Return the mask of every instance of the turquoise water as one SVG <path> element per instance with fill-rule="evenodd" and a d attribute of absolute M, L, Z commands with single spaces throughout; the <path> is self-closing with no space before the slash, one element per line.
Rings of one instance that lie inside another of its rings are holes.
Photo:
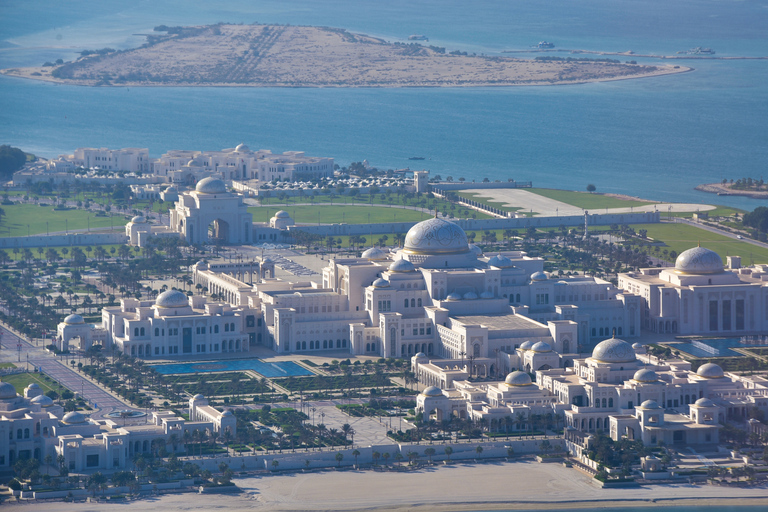
<path fill-rule="evenodd" d="M 252 148 L 305 151 L 309 154 L 335 157 L 340 164 L 365 159 L 382 168 L 408 167 L 410 155 L 428 158 L 415 164 L 443 176 L 530 180 L 536 185 L 580 189 L 593 182 L 599 191 L 627 193 L 662 200 L 715 202 L 751 209 L 762 203 L 753 199 L 719 197 L 694 191 L 695 184 L 731 178 L 763 176 L 768 155 L 768 60 L 733 60 L 729 61 L 683 61 L 697 71 L 679 76 L 557 87 L 429 89 L 86 88 L 54 85 L 0 77 L 0 141 L 49 157 L 83 146 L 148 147 L 154 157 L 170 149 L 219 149 L 245 142 Z M 360 2 L 355 0 L 305 1 L 234 1 L 223 3 L 148 1 L 61 2 L 42 0 L 38 2 L 0 2 L 0 67 L 34 65 L 61 57 L 68 60 L 81 48 L 135 47 L 153 26 L 219 22 L 267 22 L 337 26 L 394 40 L 404 40 L 411 34 L 427 34 L 431 44 L 490 55 L 549 39 L 559 47 L 669 54 L 696 46 L 712 46 L 719 56 L 768 55 L 768 8 L 756 1 L 589 1 L 555 0 L 547 3 L 427 1 Z"/>
<path fill-rule="evenodd" d="M 729 349 L 733 348 L 760 347 L 765 345 L 748 345 L 741 343 L 740 338 L 723 338 L 721 339 L 701 339 L 696 341 L 714 348 L 718 352 L 713 352 L 700 348 L 690 342 L 682 342 L 674 344 L 674 348 L 681 350 L 697 357 L 732 356 L 741 356 L 742 354 Z"/>
<path fill-rule="evenodd" d="M 294 376 L 303 376 L 314 375 L 312 372 L 291 361 L 266 363 L 258 359 L 249 359 L 247 360 L 226 360 L 222 361 L 199 363 L 181 363 L 150 365 L 157 372 L 164 375 L 171 374 L 178 374 L 201 373 L 251 370 L 269 378 L 274 378 Z"/>

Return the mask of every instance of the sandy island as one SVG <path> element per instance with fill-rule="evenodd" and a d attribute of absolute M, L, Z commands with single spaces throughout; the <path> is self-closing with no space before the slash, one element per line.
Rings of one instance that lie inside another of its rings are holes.
<path fill-rule="evenodd" d="M 512 462 L 455 464 L 412 472 L 336 471 L 293 473 L 234 479 L 244 492 L 237 495 L 172 494 L 144 499 L 131 506 L 140 509 L 160 508 L 166 512 L 226 510 L 301 511 L 355 511 L 359 510 L 444 511 L 523 509 L 601 508 L 612 506 L 646 506 L 650 507 L 740 505 L 768 506 L 768 491 L 767 487 L 741 488 L 683 484 L 650 485 L 624 489 L 602 489 L 595 484 L 593 479 L 578 471 L 554 464 L 543 464 L 523 460 Z M 18 507 L 25 510 L 55 510 L 64 512 L 88 510 L 111 511 L 126 510 L 125 504 L 39 503 L 32 502 Z"/>
<path fill-rule="evenodd" d="M 746 190 L 736 189 L 732 188 L 731 184 L 715 183 L 708 184 L 704 184 L 696 186 L 695 189 L 701 191 L 720 195 L 743 196 L 758 199 L 763 199 L 768 198 L 768 191 Z"/>
<path fill-rule="evenodd" d="M 270 25 L 220 25 L 178 28 L 169 34 L 148 35 L 148 43 L 139 48 L 83 57 L 63 65 L 5 69 L 2 74 L 32 79 L 80 85 L 164 86 L 338 87 L 413 87 L 508 86 L 570 84 L 647 77 L 686 72 L 692 69 L 677 65 L 652 66 L 591 60 L 528 60 L 505 57 L 472 56 L 414 43 L 400 44 L 332 28 Z"/>

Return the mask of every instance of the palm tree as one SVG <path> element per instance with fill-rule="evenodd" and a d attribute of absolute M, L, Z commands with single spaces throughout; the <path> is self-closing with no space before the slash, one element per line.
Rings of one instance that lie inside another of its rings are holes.
<path fill-rule="evenodd" d="M 338 467 L 340 467 L 341 461 L 343 460 L 344 456 L 341 452 L 337 452 L 336 456 L 335 454 L 335 459 L 338 463 Z"/>
<path fill-rule="evenodd" d="M 378 463 L 379 458 L 381 457 L 381 453 L 377 451 L 373 451 L 372 454 L 372 458 L 374 465 L 377 465 Z"/>
<path fill-rule="evenodd" d="M 453 448 L 451 446 L 447 446 L 444 448 L 444 452 L 448 461 L 450 462 L 450 457 L 453 452 Z"/>
<path fill-rule="evenodd" d="M 424 454 L 428 457 L 430 466 L 432 463 L 432 456 L 435 455 L 436 451 L 434 448 L 430 447 L 426 449 L 425 450 Z"/>
<path fill-rule="evenodd" d="M 385 466 L 388 465 L 388 461 L 390 457 L 390 454 L 387 452 L 385 452 L 382 456 L 384 459 Z"/>
<path fill-rule="evenodd" d="M 355 458 L 355 466 L 357 466 L 358 462 L 358 458 L 360 455 L 360 454 L 359 450 L 355 449 L 352 453 L 352 454 Z"/>

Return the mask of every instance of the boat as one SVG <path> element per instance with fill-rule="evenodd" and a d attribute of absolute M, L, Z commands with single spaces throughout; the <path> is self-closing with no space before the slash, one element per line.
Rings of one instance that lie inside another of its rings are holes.
<path fill-rule="evenodd" d="M 427 37 L 423 35 L 410 35 L 408 39 L 414 41 L 427 41 L 429 40 L 428 37 Z"/>
<path fill-rule="evenodd" d="M 678 54 L 697 55 L 713 55 L 716 53 L 713 49 L 706 47 L 696 47 L 690 49 L 686 51 L 681 51 L 677 52 Z"/>
<path fill-rule="evenodd" d="M 415 156 L 414 157 L 410 157 L 407 159 L 412 160 L 425 160 L 425 157 L 421 157 Z"/>
<path fill-rule="evenodd" d="M 537 47 L 541 49 L 553 48 L 556 46 L 552 43 L 547 41 L 542 41 L 538 43 Z"/>

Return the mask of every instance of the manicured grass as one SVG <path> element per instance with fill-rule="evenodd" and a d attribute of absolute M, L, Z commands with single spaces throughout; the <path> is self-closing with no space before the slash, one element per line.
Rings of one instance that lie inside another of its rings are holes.
<path fill-rule="evenodd" d="M 415 210 L 392 207 L 373 206 L 325 205 L 292 205 L 285 207 L 272 206 L 254 207 L 249 207 L 248 211 L 253 214 L 253 221 L 258 222 L 267 222 L 279 209 L 285 209 L 297 223 L 340 223 L 353 224 L 421 221 L 427 219 L 431 216 L 429 212 L 423 212 Z"/>
<path fill-rule="evenodd" d="M 482 192 L 461 191 L 457 193 L 457 195 L 466 199 L 469 199 L 482 204 L 508 212 L 516 212 L 522 209 L 519 207 L 506 206 L 506 202 L 498 202 L 482 196 Z M 530 212 L 524 212 L 530 217 L 534 214 Z"/>
<path fill-rule="evenodd" d="M 736 208 L 727 207 L 723 206 L 717 206 L 714 210 L 710 210 L 706 212 L 710 218 L 715 217 L 725 217 L 730 216 L 736 213 L 740 214 L 749 213 L 743 210 Z M 681 212 L 679 213 L 672 213 L 672 216 L 676 217 L 691 218 L 693 217 L 694 212 Z M 662 218 L 666 218 L 664 212 L 662 212 Z"/>
<path fill-rule="evenodd" d="M 40 373 L 21 373 L 19 374 L 10 375 L 2 377 L 2 381 L 12 384 L 18 393 L 23 395 L 24 388 L 34 382 L 39 385 L 43 393 L 45 393 L 50 390 L 54 390 L 60 393 L 64 388 L 51 380 L 46 380 Z"/>
<path fill-rule="evenodd" d="M 626 200 L 595 193 L 550 189 L 537 188 L 531 188 L 526 190 L 535 194 L 539 195 L 581 208 L 589 210 L 596 209 L 629 207 L 656 204 L 652 201 L 646 201 Z"/>
<path fill-rule="evenodd" d="M 17 236 L 25 236 L 30 235 L 69 231 L 90 228 L 100 228 L 113 226 L 117 228 L 124 226 L 126 222 L 123 215 L 117 215 L 111 222 L 109 217 L 97 217 L 94 212 L 76 209 L 66 210 L 54 210 L 52 205 L 42 207 L 32 204 L 2 205 L 5 214 L 0 220 L 0 237 Z"/>
<path fill-rule="evenodd" d="M 768 249 L 756 246 L 741 240 L 737 240 L 693 226 L 686 224 L 660 223 L 662 224 L 647 224 L 631 225 L 635 230 L 646 229 L 649 237 L 662 241 L 671 249 L 678 253 L 696 246 L 699 242 L 703 246 L 718 253 L 725 262 L 725 256 L 741 256 L 743 265 L 749 265 L 753 263 L 768 263 Z"/>
<path fill-rule="evenodd" d="M 16 366 L 15 364 L 8 362 L 2 362 L 4 363 L 0 363 L 0 368 L 15 368 Z"/>

